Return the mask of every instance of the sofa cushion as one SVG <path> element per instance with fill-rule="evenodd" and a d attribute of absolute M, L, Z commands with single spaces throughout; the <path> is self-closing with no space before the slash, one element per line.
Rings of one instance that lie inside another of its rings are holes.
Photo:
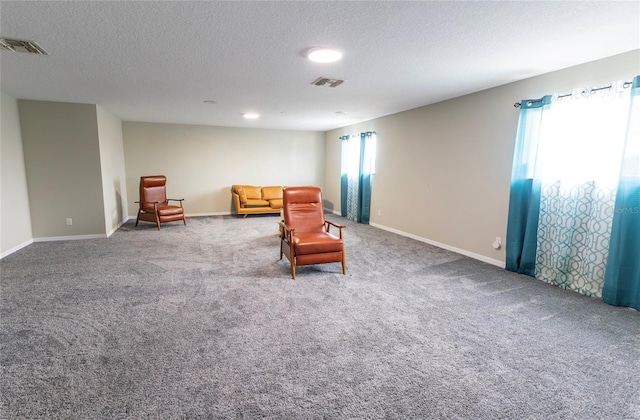
<path fill-rule="evenodd" d="M 257 199 L 251 199 L 247 198 L 247 203 L 246 201 L 245 207 L 253 207 L 257 206 L 262 207 L 267 207 L 269 206 L 269 202 L 265 200 Z"/>
<path fill-rule="evenodd" d="M 264 200 L 268 200 L 268 201 L 276 199 L 282 199 L 283 195 L 282 188 L 281 186 L 265 186 L 263 187 L 262 188 L 262 199 Z"/>
<path fill-rule="evenodd" d="M 283 199 L 281 198 L 279 199 L 273 199 L 269 200 L 269 204 L 271 208 L 275 209 L 279 209 L 283 207 Z"/>
<path fill-rule="evenodd" d="M 243 188 L 241 188 L 241 187 L 237 189 L 237 193 L 238 193 L 241 204 L 246 204 L 247 202 L 247 197 L 246 193 Z"/>
<path fill-rule="evenodd" d="M 254 199 L 261 200 L 262 198 L 261 187 L 259 186 L 254 186 L 244 185 L 242 188 L 244 191 L 248 200 L 250 199 Z"/>

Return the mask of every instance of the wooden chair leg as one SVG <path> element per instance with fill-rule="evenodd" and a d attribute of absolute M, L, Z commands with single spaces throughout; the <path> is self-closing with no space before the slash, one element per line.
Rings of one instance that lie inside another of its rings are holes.
<path fill-rule="evenodd" d="M 346 256 L 343 250 L 342 257 L 342 267 L 343 275 L 346 275 Z"/>
<path fill-rule="evenodd" d="M 156 212 L 156 219 L 157 229 L 160 230 L 160 222 L 159 217 Z"/>

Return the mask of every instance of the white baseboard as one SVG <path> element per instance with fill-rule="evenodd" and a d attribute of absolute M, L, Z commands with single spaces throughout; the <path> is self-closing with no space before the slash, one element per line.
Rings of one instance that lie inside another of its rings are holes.
<path fill-rule="evenodd" d="M 444 244 L 402 231 L 384 226 L 376 223 L 370 223 L 371 226 L 403 236 L 463 255 L 501 268 L 505 268 L 505 262 L 491 258 L 462 249 Z M 111 236 L 117 228 L 107 235 L 103 234 L 50 237 L 31 239 L 0 254 L 0 259 L 5 257 L 35 242 L 61 241 L 66 240 L 76 240 L 106 238 Z M 217 212 L 215 213 L 202 213 L 185 215 L 188 217 L 201 217 L 210 216 L 229 215 L 233 213 L 229 212 Z M 325 211 L 341 217 L 341 213 L 334 210 L 325 209 Z M 135 220 L 138 215 L 128 216 L 128 220 Z M 127 221 L 126 220 L 118 224 L 118 228 Z"/>
<path fill-rule="evenodd" d="M 218 216 L 223 216 L 235 214 L 236 213 L 228 212 L 213 212 L 211 213 L 193 213 L 185 214 L 186 219 L 187 218 L 192 217 L 199 217 Z M 127 220 L 131 220 L 135 221 L 137 217 L 137 213 L 136 215 L 130 215 Z"/>
<path fill-rule="evenodd" d="M 107 234 L 93 234 L 89 235 L 84 235 L 64 236 L 52 237 L 34 238 L 33 241 L 36 242 L 63 241 L 68 240 L 77 240 L 94 239 L 98 239 L 107 238 Z"/>
<path fill-rule="evenodd" d="M 118 223 L 117 227 L 113 229 L 109 232 L 108 232 L 106 236 L 109 237 L 119 229 L 122 225 L 128 221 L 128 219 L 126 219 Z"/>
<path fill-rule="evenodd" d="M 30 239 L 6 251 L 1 254 L 0 255 L 0 259 L 2 259 L 7 256 L 29 245 L 33 243 L 35 241 L 32 239 Z"/>
<path fill-rule="evenodd" d="M 214 212 L 212 213 L 195 213 L 185 214 L 185 217 L 189 218 L 190 217 L 199 217 L 218 216 L 224 216 L 234 214 L 236 213 L 226 212 Z"/>
<path fill-rule="evenodd" d="M 117 227 L 108 234 L 99 234 L 83 235 L 65 236 L 51 237 L 35 238 L 31 239 L 0 254 L 0 260 L 7 256 L 33 243 L 40 242 L 60 241 L 69 240 L 101 239 L 103 238 L 107 238 L 117 230 Z M 124 221 L 118 224 L 118 228 L 126 222 Z"/>
<path fill-rule="evenodd" d="M 505 268 L 505 262 L 491 258 L 465 250 L 420 237 L 406 232 L 391 228 L 375 223 L 370 223 L 371 226 L 420 241 L 431 245 L 473 258 L 501 268 Z M 341 217 L 341 211 L 324 208 L 325 212 L 333 214 Z"/>
<path fill-rule="evenodd" d="M 381 225 L 374 223 L 370 223 L 371 226 L 397 234 L 403 236 L 411 238 L 419 241 L 469 257 L 501 268 L 505 268 L 505 262 L 491 258 L 478 254 L 462 249 L 444 244 L 424 238 L 408 233 Z"/>

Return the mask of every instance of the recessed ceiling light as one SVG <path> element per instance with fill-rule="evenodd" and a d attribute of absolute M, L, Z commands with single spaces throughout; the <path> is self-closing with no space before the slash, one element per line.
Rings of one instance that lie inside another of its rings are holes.
<path fill-rule="evenodd" d="M 307 58 L 313 62 L 322 63 L 332 63 L 338 61 L 342 58 L 342 53 L 339 51 L 334 49 L 323 47 L 315 47 L 317 48 L 312 48 L 307 51 Z"/>
<path fill-rule="evenodd" d="M 259 118 L 259 114 L 255 113 L 244 113 L 242 114 L 245 119 L 257 119 Z"/>

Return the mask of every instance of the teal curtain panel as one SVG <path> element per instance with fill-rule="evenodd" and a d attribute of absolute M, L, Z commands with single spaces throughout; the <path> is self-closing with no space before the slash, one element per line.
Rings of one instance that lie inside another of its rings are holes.
<path fill-rule="evenodd" d="M 640 311 L 640 75 L 634 78 L 632 86 L 628 127 L 625 147 L 617 192 L 605 282 L 603 292 L 603 300 L 612 305 L 632 307 Z"/>

